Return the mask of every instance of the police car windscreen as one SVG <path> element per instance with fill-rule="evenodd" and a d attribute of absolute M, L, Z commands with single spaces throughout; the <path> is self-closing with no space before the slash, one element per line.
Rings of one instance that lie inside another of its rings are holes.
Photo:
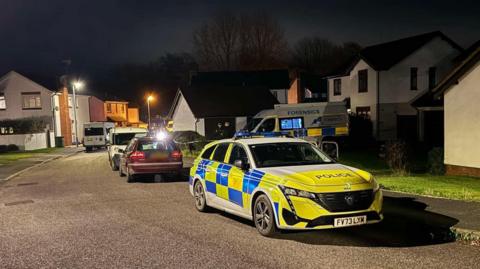
<path fill-rule="evenodd" d="M 319 164 L 330 163 L 333 161 L 308 143 L 270 143 L 266 144 L 262 144 L 250 145 L 250 149 L 253 155 L 257 168 L 268 167 L 286 166 L 305 165 L 314 165 Z"/>

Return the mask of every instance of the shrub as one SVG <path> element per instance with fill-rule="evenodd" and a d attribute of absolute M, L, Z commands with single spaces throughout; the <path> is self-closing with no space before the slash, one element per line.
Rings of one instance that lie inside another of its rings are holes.
<path fill-rule="evenodd" d="M 9 144 L 7 147 L 7 150 L 8 152 L 19 151 L 19 147 L 17 145 L 13 144 Z"/>
<path fill-rule="evenodd" d="M 403 175 L 408 173 L 407 169 L 408 165 L 408 153 L 407 144 L 403 141 L 388 141 L 385 146 L 385 156 L 387 164 L 393 172 L 394 174 Z"/>
<path fill-rule="evenodd" d="M 437 147 L 435 147 L 428 152 L 428 158 L 427 165 L 428 171 L 430 174 L 437 175 L 442 175 L 445 173 L 444 158 L 444 152 L 443 148 Z"/>
<path fill-rule="evenodd" d="M 51 118 L 47 116 L 48 117 L 34 117 L 18 119 L 12 119 L 0 120 L 0 128 L 3 128 L 3 130 L 9 130 L 8 132 L 10 135 L 10 130 L 13 130 L 13 134 L 20 134 L 39 133 L 44 131 L 47 126 L 51 124 Z"/>
<path fill-rule="evenodd" d="M 0 153 L 3 153 L 7 152 L 7 145 L 0 145 Z"/>

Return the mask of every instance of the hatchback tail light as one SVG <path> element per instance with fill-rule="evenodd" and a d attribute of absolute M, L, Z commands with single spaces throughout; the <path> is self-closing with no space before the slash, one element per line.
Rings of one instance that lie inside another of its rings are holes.
<path fill-rule="evenodd" d="M 145 153 L 141 151 L 134 151 L 129 157 L 132 162 L 140 161 L 141 160 L 145 160 Z"/>
<path fill-rule="evenodd" d="M 170 155 L 172 157 L 170 158 L 176 159 L 180 159 L 182 158 L 182 154 L 181 151 L 177 150 L 173 151 L 172 151 Z"/>

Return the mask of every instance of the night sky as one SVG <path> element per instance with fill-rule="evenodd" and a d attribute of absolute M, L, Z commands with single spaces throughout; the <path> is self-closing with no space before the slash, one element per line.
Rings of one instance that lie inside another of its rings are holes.
<path fill-rule="evenodd" d="M 429 31 L 440 30 L 465 47 L 469 45 L 480 38 L 480 1 L 341 1 L 337 0 L 291 1 L 188 1 L 117 1 L 113 0 L 89 1 L 49 0 L 45 1 L 31 0 L 0 0 L 0 74 L 13 69 L 23 72 L 55 76 L 63 72 L 62 59 L 72 59 L 71 71 L 93 75 L 106 70 L 114 65 L 129 62 L 143 63 L 151 61 L 166 52 L 190 52 L 192 45 L 191 38 L 193 30 L 216 11 L 225 10 L 242 13 L 260 11 L 266 11 L 276 18 L 284 28 L 287 39 L 292 44 L 301 37 L 315 35 L 338 42 L 355 41 L 364 46 Z"/>

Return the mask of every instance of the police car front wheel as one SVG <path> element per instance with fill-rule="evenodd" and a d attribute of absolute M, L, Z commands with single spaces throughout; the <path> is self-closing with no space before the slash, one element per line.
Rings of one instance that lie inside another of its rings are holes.
<path fill-rule="evenodd" d="M 253 215 L 255 226 L 260 234 L 267 237 L 274 236 L 278 231 L 275 222 L 273 208 L 267 196 L 263 194 L 256 199 L 254 206 Z"/>
<path fill-rule="evenodd" d="M 198 179 L 195 183 L 194 188 L 195 207 L 196 207 L 198 211 L 203 212 L 207 211 L 208 208 L 206 204 L 206 199 L 204 189 L 200 181 Z"/>

